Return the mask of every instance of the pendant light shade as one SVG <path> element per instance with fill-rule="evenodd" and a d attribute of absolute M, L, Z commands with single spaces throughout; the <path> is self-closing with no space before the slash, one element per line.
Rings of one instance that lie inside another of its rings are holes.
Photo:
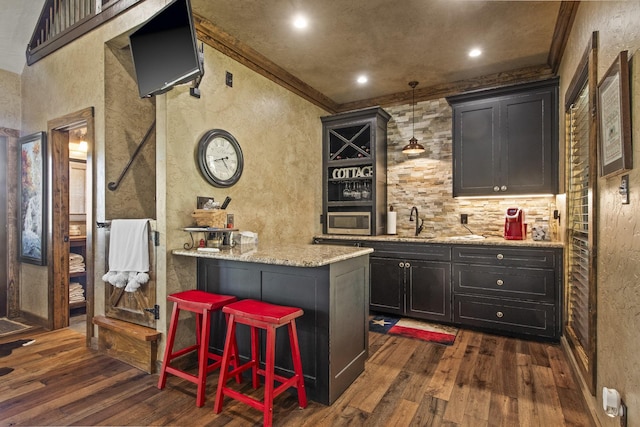
<path fill-rule="evenodd" d="M 412 96 L 412 137 L 409 142 L 401 151 L 405 154 L 418 154 L 424 152 L 425 148 L 419 143 L 415 137 L 415 88 L 419 83 L 416 81 L 410 81 L 409 84 L 413 91 Z"/>

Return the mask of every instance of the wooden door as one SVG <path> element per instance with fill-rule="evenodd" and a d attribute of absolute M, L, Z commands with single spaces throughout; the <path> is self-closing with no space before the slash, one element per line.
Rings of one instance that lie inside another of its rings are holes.
<path fill-rule="evenodd" d="M 454 157 L 453 171 L 454 175 L 454 196 L 487 195 L 494 192 L 494 187 L 499 184 L 496 179 L 496 172 L 499 168 L 498 147 L 499 149 L 498 132 L 499 110 L 497 102 L 491 100 L 472 103 L 454 107 L 453 143 Z"/>
<path fill-rule="evenodd" d="M 402 260 L 372 257 L 370 260 L 370 310 L 379 311 L 388 313 L 403 314 L 404 310 L 404 269 L 400 265 L 404 265 Z"/>
<path fill-rule="evenodd" d="M 7 206 L 6 202 L 7 198 L 7 165 L 6 158 L 8 146 L 6 136 L 0 134 L 0 264 L 0 317 L 5 317 L 7 314 L 7 275 L 6 273 L 8 264 L 7 251 Z"/>
<path fill-rule="evenodd" d="M 126 321 L 155 329 L 157 317 L 158 309 L 156 305 L 156 244 L 155 231 L 152 231 L 154 221 L 150 223 L 149 242 L 149 257 L 150 263 L 149 280 L 146 284 L 142 284 L 135 292 L 127 292 L 122 288 L 118 288 L 107 283 L 105 285 L 105 314 L 109 317 Z M 109 241 L 110 233 L 107 228 L 107 252 L 105 256 L 108 262 Z"/>
<path fill-rule="evenodd" d="M 557 159 L 555 154 L 558 145 L 554 143 L 554 132 L 555 126 L 553 120 L 557 121 L 556 109 L 553 103 L 557 103 L 555 93 L 557 88 L 550 87 L 536 90 L 520 95 L 516 95 L 501 102 L 500 107 L 501 163 L 499 183 L 507 187 L 506 194 L 555 194 L 557 190 Z"/>
<path fill-rule="evenodd" d="M 69 185 L 69 131 L 81 126 L 86 127 L 86 139 L 88 143 L 86 170 L 89 177 L 93 175 L 94 110 L 91 107 L 48 121 L 48 132 L 50 137 L 51 191 L 51 229 L 49 235 L 51 255 L 49 259 L 49 297 L 48 324 L 51 329 L 63 328 L 69 325 Z M 94 313 L 93 277 L 94 271 L 93 230 L 93 184 L 89 179 L 86 189 L 86 197 L 91 208 L 87 210 L 86 217 L 87 226 L 86 231 L 85 263 L 86 271 L 86 344 L 90 347 L 93 334 L 93 326 L 91 321 Z"/>
<path fill-rule="evenodd" d="M 406 314 L 413 317 L 431 320 L 451 322 L 451 296 L 450 263 L 446 262 L 426 262 L 414 260 L 410 260 L 404 265 L 411 264 L 406 268 L 407 280 L 407 301 Z"/>

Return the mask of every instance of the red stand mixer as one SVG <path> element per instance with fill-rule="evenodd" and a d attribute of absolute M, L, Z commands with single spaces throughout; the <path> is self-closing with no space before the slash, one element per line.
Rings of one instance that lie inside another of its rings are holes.
<path fill-rule="evenodd" d="M 523 210 L 519 208 L 508 208 L 505 216 L 504 239 L 509 240 L 526 240 L 527 226 L 525 222 L 525 214 Z"/>

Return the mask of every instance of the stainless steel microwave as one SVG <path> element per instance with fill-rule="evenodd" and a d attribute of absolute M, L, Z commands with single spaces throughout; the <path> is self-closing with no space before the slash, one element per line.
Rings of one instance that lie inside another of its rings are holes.
<path fill-rule="evenodd" d="M 371 235 L 371 212 L 327 212 L 327 233 L 330 234 L 366 235 Z"/>

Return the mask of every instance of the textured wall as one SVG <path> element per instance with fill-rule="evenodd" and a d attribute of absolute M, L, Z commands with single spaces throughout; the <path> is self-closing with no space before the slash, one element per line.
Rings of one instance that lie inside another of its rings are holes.
<path fill-rule="evenodd" d="M 640 197 L 638 186 L 640 182 L 640 127 L 640 64 L 639 60 L 640 34 L 638 23 L 640 19 L 640 2 L 628 2 L 581 2 L 561 66 L 561 100 L 564 95 L 593 31 L 599 31 L 598 67 L 598 80 L 602 77 L 621 50 L 628 50 L 633 57 L 631 64 L 632 139 L 634 143 L 635 168 L 630 172 L 631 204 L 621 205 L 618 193 L 620 176 L 598 180 L 597 277 L 597 380 L 595 400 L 598 417 L 604 426 L 618 426 L 618 420 L 606 417 L 601 408 L 601 395 L 603 386 L 615 388 L 620 392 L 628 407 L 628 426 L 640 426 L 640 370 L 637 365 L 640 352 L 640 282 L 640 216 L 638 208 Z"/>
<path fill-rule="evenodd" d="M 139 98 L 130 50 L 119 43 L 110 43 L 105 46 L 105 141 L 109 148 L 105 153 L 105 175 L 107 183 L 117 183 L 126 166 L 141 143 L 148 130 L 156 118 L 155 98 Z M 156 219 L 156 141 L 154 128 L 114 192 L 108 189 L 105 194 L 105 219 L 130 218 L 147 218 Z M 127 38 L 121 37 L 118 40 Z"/>
<path fill-rule="evenodd" d="M 0 69 L 0 94 L 3 94 L 0 98 L 0 127 L 3 127 L 13 129 L 20 129 L 21 108 L 20 79 L 20 75 L 4 70 Z"/>
<path fill-rule="evenodd" d="M 167 232 L 158 251 L 166 251 L 166 258 L 159 262 L 159 276 L 166 275 L 166 286 L 159 286 L 158 300 L 163 301 L 164 294 L 196 287 L 195 259 L 170 255 L 172 249 L 180 248 L 189 241 L 189 235 L 180 228 L 194 224 L 191 214 L 196 207 L 196 197 L 201 196 L 213 197 L 220 202 L 227 196 L 233 199 L 227 211 L 234 214 L 236 228 L 258 232 L 261 247 L 282 243 L 310 242 L 313 235 L 322 231 L 318 220 L 321 209 L 321 157 L 322 129 L 319 117 L 328 114 L 322 110 L 218 52 L 205 46 L 205 76 L 200 86 L 201 99 L 190 97 L 188 86 L 180 86 L 157 98 L 158 129 L 157 133 L 158 209 L 158 226 Z M 238 141 L 244 154 L 244 171 L 238 183 L 231 187 L 223 189 L 211 186 L 199 173 L 195 158 L 197 144 L 204 133 L 213 128 L 228 130 Z M 224 83 L 226 70 L 233 74 L 233 88 L 226 87 Z M 166 311 L 158 323 L 166 328 Z"/>
<path fill-rule="evenodd" d="M 416 206 L 424 223 L 424 232 L 420 235 L 431 236 L 446 236 L 470 233 L 460 223 L 460 213 L 469 214 L 469 227 L 475 234 L 494 235 L 503 235 L 505 209 L 512 207 L 522 207 L 526 211 L 528 224 L 547 224 L 555 208 L 555 199 L 550 197 L 516 198 L 452 198 L 452 111 L 445 98 L 417 103 L 415 107 L 415 136 L 425 148 L 425 153 L 417 155 L 407 155 L 400 152 L 412 136 L 412 108 L 410 104 L 384 108 L 392 117 L 388 125 L 388 203 L 393 205 L 398 214 L 397 231 L 400 236 L 412 236 L 415 232 L 415 222 L 409 222 L 409 215 L 412 206 Z"/>
<path fill-rule="evenodd" d="M 166 4 L 168 0 L 147 0 L 95 30 L 85 35 L 32 65 L 25 68 L 21 76 L 21 86 L 22 102 L 20 130 L 22 134 L 29 134 L 37 131 L 46 130 L 48 121 L 94 106 L 95 118 L 94 155 L 94 217 L 98 220 L 105 220 L 105 154 L 110 148 L 105 137 L 105 46 L 106 42 L 115 38 L 142 22 Z M 48 267 L 22 265 L 20 273 L 21 281 L 21 309 L 29 313 L 40 315 L 46 314 L 48 302 Z M 102 314 L 104 310 L 104 287 L 101 278 L 105 268 L 104 255 L 104 233 L 96 232 L 94 246 L 96 255 L 94 280 L 96 303 L 96 314 Z"/>

